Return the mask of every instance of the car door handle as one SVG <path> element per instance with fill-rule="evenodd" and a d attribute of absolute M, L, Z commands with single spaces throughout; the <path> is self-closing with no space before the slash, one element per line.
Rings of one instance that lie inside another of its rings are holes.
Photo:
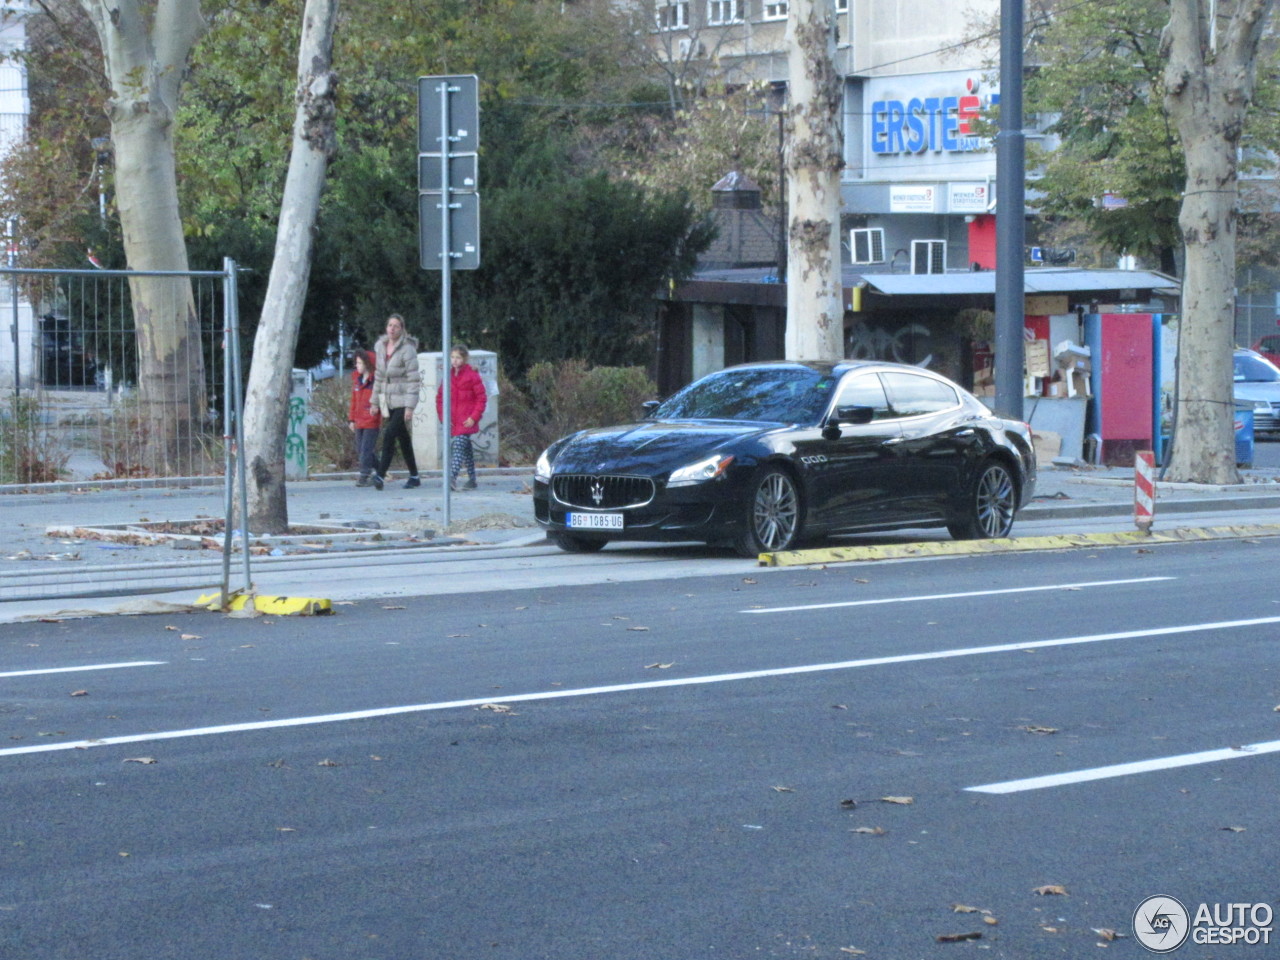
<path fill-rule="evenodd" d="M 971 428 L 966 428 L 966 429 L 959 431 L 954 435 L 957 437 L 966 437 L 974 435 L 975 431 Z"/>
<path fill-rule="evenodd" d="M 905 438 L 903 437 L 892 437 L 883 441 L 883 445 L 891 445 L 898 444 L 904 442 Z"/>

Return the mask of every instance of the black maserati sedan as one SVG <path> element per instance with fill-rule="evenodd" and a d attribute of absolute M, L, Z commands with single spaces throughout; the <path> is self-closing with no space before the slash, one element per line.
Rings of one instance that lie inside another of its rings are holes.
<path fill-rule="evenodd" d="M 652 407 L 646 419 L 624 425 L 584 430 L 555 441 L 537 460 L 533 494 L 535 517 L 558 547 L 571 552 L 595 552 L 611 540 L 692 541 L 731 545 L 743 556 L 786 550 L 828 534 L 944 526 L 957 539 L 1007 537 L 1017 512 L 1033 495 L 1037 467 L 1028 424 L 997 418 L 983 403 L 948 379 L 925 369 L 894 363 L 849 360 L 836 362 L 766 362 L 738 365 L 706 376 Z"/>

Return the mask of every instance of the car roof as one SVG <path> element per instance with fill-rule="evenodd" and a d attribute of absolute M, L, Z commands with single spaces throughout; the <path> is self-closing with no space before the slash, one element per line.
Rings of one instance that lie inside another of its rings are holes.
<path fill-rule="evenodd" d="M 733 370 L 806 368 L 820 374 L 828 374 L 838 376 L 855 369 L 898 369 L 942 377 L 935 372 L 919 366 L 889 361 L 853 359 L 841 360 L 784 360 L 758 361 L 735 365 L 726 369 Z"/>

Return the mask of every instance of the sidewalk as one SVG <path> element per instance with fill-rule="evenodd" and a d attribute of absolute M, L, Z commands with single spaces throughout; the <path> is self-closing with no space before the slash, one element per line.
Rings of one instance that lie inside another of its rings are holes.
<path fill-rule="evenodd" d="M 380 578 L 369 567 L 376 563 L 440 570 L 457 559 L 477 572 L 491 556 L 495 575 L 537 582 L 550 575 L 548 558 L 557 554 L 532 519 L 531 467 L 479 470 L 479 489 L 450 494 L 450 525 L 443 523 L 443 490 L 439 472 L 424 474 L 422 487 L 404 491 L 401 478 L 390 479 L 384 491 L 354 487 L 354 476 L 339 476 L 289 483 L 287 490 L 290 527 L 324 525 L 341 533 L 315 533 L 285 539 L 255 538 L 253 577 L 264 592 L 279 592 L 279 578 L 270 571 L 292 570 L 292 589 L 316 588 L 322 574 L 355 590 L 359 581 Z M 82 597 L 88 590 L 137 595 L 185 591 L 186 603 L 221 580 L 223 560 L 219 537 L 160 540 L 147 536 L 132 537 L 133 542 L 114 542 L 82 528 L 222 518 L 225 492 L 221 483 L 177 488 L 64 484 L 38 493 L 0 495 L 0 621 L 18 619 L 19 608 L 36 608 L 41 597 Z M 1052 465 L 1040 469 L 1035 500 L 1018 515 L 1023 524 L 1061 521 L 1065 528 L 1089 518 L 1118 518 L 1134 514 L 1133 468 L 1060 467 Z M 1267 523 L 1280 505 L 1280 468 L 1244 471 L 1245 484 L 1219 487 L 1158 483 L 1155 514 L 1161 527 L 1178 526 L 1178 513 L 1242 510 L 1257 511 L 1256 523 Z M 45 605 L 58 610 L 103 610 L 99 602 L 49 599 Z M 232 588 L 238 587 L 241 557 L 233 557 Z M 65 528 L 63 534 L 48 535 L 53 527 Z"/>

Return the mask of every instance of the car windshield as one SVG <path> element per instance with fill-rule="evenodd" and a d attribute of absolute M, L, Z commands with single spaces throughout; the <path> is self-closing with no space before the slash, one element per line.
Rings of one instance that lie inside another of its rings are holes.
<path fill-rule="evenodd" d="M 836 383 L 834 376 L 802 367 L 729 369 L 698 380 L 667 400 L 654 413 L 655 418 L 668 420 L 703 419 L 810 424 L 817 423 L 825 412 Z"/>
<path fill-rule="evenodd" d="M 1274 364 L 1263 358 L 1246 354 L 1238 354 L 1233 357 L 1233 374 L 1235 382 L 1275 382 L 1280 381 L 1280 371 Z"/>

